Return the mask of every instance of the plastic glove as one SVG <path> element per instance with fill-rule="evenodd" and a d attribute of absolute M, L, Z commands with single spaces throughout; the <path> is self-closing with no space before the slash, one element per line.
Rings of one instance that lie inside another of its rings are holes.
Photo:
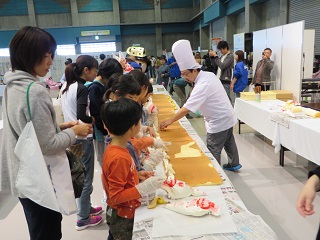
<path fill-rule="evenodd" d="M 164 154 L 162 150 L 163 149 L 155 149 L 157 150 L 150 149 L 150 153 L 149 157 L 144 159 L 142 163 L 145 169 L 149 171 L 153 171 L 158 164 L 164 159 Z"/>
<path fill-rule="evenodd" d="M 139 132 L 135 137 L 138 138 L 142 138 L 144 135 L 142 127 Z"/>
<path fill-rule="evenodd" d="M 166 178 L 165 176 L 158 176 L 156 177 L 151 177 L 142 182 L 135 186 L 140 194 L 142 196 L 146 195 L 146 194 L 155 192 L 157 189 L 161 187 Z"/>
<path fill-rule="evenodd" d="M 166 148 L 165 144 L 164 143 L 161 139 L 155 138 L 154 139 L 154 147 L 157 148 Z"/>

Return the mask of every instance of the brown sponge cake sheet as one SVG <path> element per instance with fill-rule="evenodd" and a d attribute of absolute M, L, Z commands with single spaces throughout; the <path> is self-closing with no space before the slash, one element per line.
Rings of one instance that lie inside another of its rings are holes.
<path fill-rule="evenodd" d="M 167 152 L 170 158 L 170 162 L 173 166 L 173 168 L 176 172 L 175 177 L 178 180 L 184 181 L 191 186 L 208 185 L 214 185 L 221 184 L 223 181 L 219 174 L 212 165 L 210 159 L 206 156 L 204 154 L 196 143 L 195 143 L 189 147 L 198 150 L 201 156 L 193 157 L 187 153 L 185 157 L 180 157 L 176 158 L 175 155 L 181 152 L 181 147 L 195 141 L 190 137 L 186 130 L 182 127 L 178 121 L 171 125 L 164 131 L 159 131 L 160 136 L 162 140 L 167 142 L 171 142 L 172 144 L 167 146 L 169 151 Z M 168 95 L 162 94 L 153 94 L 153 100 L 154 104 L 158 107 L 158 122 L 160 123 L 164 120 L 170 118 L 175 114 L 174 109 L 175 107 L 168 97 Z"/>

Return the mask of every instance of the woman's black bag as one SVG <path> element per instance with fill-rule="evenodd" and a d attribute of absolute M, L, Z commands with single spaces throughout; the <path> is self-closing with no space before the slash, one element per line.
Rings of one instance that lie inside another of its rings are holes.
<path fill-rule="evenodd" d="M 71 173 L 72 180 L 75 198 L 79 198 L 81 195 L 84 185 L 85 175 L 86 171 L 84 166 L 79 158 L 69 149 L 67 149 L 66 152 L 69 162 Z"/>

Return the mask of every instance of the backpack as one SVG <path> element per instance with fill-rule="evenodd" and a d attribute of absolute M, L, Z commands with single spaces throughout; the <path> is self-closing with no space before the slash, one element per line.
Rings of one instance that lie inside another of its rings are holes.
<path fill-rule="evenodd" d="M 180 87 L 181 88 L 182 88 L 186 87 L 188 83 L 186 82 L 184 78 L 181 78 L 174 80 L 174 84 Z"/>
<path fill-rule="evenodd" d="M 84 185 L 85 176 L 86 172 L 85 168 L 81 161 L 79 157 L 78 158 L 75 154 L 74 155 L 70 149 L 67 149 L 66 152 L 69 162 L 70 169 L 71 171 L 71 175 L 74 192 L 75 198 L 79 198 L 81 195 Z"/>

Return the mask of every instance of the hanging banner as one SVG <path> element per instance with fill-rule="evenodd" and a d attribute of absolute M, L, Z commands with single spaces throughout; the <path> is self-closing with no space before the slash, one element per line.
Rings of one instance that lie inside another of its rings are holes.
<path fill-rule="evenodd" d="M 212 38 L 211 40 L 211 44 L 212 50 L 217 51 L 217 47 L 218 43 L 222 40 L 222 37 L 218 37 L 216 38 Z"/>
<path fill-rule="evenodd" d="M 81 36 L 91 36 L 106 35 L 110 35 L 110 30 L 95 30 L 93 31 L 81 31 Z"/>
<path fill-rule="evenodd" d="M 239 50 L 245 51 L 245 34 L 243 33 L 238 33 L 240 34 L 235 34 L 233 35 L 234 43 L 234 51 L 235 53 L 238 49 Z"/>

